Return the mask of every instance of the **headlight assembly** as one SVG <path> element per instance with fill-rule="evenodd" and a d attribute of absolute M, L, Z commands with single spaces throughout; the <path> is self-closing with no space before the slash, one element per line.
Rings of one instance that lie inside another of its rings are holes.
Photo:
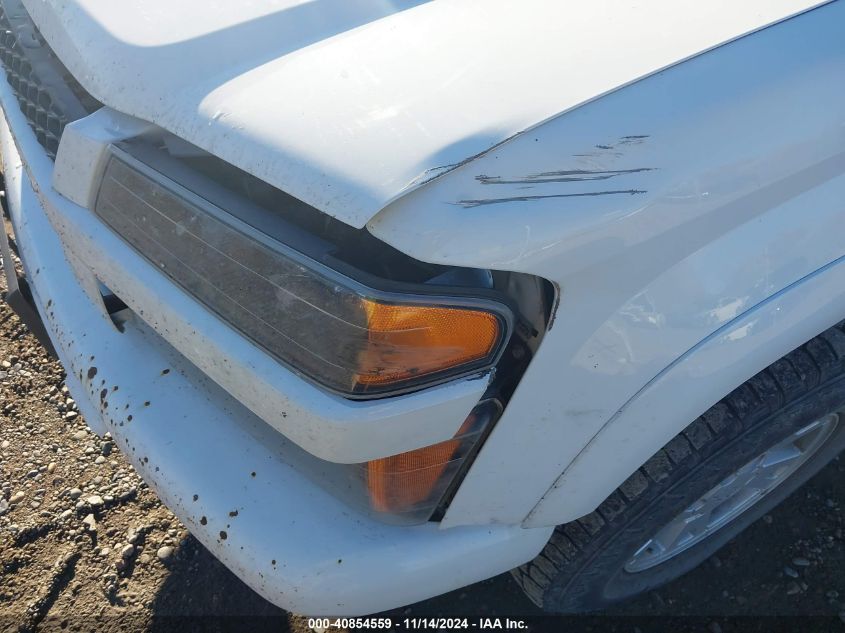
<path fill-rule="evenodd" d="M 464 294 L 430 294 L 426 288 L 390 291 L 374 288 L 330 268 L 266 234 L 139 161 L 115 149 L 106 167 L 95 207 L 96 214 L 135 249 L 209 309 L 290 368 L 333 391 L 349 397 L 383 396 L 419 388 L 493 366 L 507 341 L 513 317 L 507 305 L 492 299 Z"/>

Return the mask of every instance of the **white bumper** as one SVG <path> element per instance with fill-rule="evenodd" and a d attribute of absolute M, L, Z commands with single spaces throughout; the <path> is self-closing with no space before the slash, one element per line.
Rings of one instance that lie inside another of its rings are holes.
<path fill-rule="evenodd" d="M 90 426 L 99 432 L 109 431 L 132 464 L 194 535 L 233 571 L 268 600 L 287 609 L 310 614 L 364 614 L 406 604 L 490 577 L 532 558 L 547 541 L 552 528 L 522 529 L 518 525 L 443 529 L 432 523 L 411 528 L 388 526 L 358 514 L 306 478 L 293 464 L 301 450 L 218 386 L 137 317 L 129 315 L 123 333 L 116 328 L 100 303 L 92 297 L 96 277 L 79 254 L 79 242 L 69 246 L 68 240 L 80 237 L 80 223 L 88 212 L 55 193 L 50 186 L 53 166 L 36 142 L 5 82 L 0 89 L 5 117 L 0 123 L 0 139 L 9 205 L 19 248 L 36 302 L 68 374 L 68 384 Z M 166 301 L 178 299 L 166 278 L 141 268 L 149 285 L 143 290 Z M 332 409 L 307 403 L 324 420 L 331 419 Z M 176 314 L 180 305 L 172 306 L 162 314 Z M 298 378 L 292 375 L 284 379 L 293 385 Z M 114 264 L 131 265 L 132 258 Z"/>

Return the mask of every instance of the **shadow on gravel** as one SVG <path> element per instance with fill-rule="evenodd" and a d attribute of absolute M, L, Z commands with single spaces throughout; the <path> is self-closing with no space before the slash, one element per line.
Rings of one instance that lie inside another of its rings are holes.
<path fill-rule="evenodd" d="M 270 630 L 280 633 L 291 631 L 288 613 L 269 603 L 243 583 L 194 538 L 189 536 L 167 565 L 170 573 L 158 593 L 151 608 L 152 620 L 148 630 L 156 633 L 175 631 L 179 633 L 198 632 L 259 631 Z"/>

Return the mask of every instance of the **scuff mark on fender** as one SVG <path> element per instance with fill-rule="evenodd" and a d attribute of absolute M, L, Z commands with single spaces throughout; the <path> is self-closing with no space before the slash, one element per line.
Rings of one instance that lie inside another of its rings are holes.
<path fill-rule="evenodd" d="M 465 208 L 471 208 L 482 206 L 515 202 L 529 202 L 548 199 L 582 197 L 588 197 L 612 195 L 638 195 L 647 193 L 646 190 L 629 189 L 625 190 L 616 190 L 606 191 L 543 195 L 523 196 L 489 199 L 461 200 L 454 203 Z"/>
<path fill-rule="evenodd" d="M 658 168 L 643 167 L 634 169 L 614 170 L 587 170 L 581 169 L 552 171 L 529 175 L 523 177 L 507 178 L 499 176 L 492 176 L 482 175 L 476 176 L 476 180 L 486 185 L 497 184 L 534 184 L 593 181 L 605 180 L 619 176 L 652 171 Z"/>
<path fill-rule="evenodd" d="M 414 189 L 428 183 L 441 176 L 465 165 L 490 152 L 521 135 L 523 132 L 521 131 L 493 144 L 487 148 L 460 161 L 445 165 L 428 168 L 401 189 L 399 193 L 394 199 L 402 196 Z"/>

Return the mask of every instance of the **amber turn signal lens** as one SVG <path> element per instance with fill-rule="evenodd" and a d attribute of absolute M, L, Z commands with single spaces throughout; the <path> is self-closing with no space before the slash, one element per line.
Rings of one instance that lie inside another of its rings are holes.
<path fill-rule="evenodd" d="M 416 450 L 368 462 L 366 466 L 367 484 L 371 508 L 381 513 L 402 514 L 416 513 L 424 515 L 432 512 L 454 478 L 465 458 L 476 444 L 487 426 L 501 413 L 501 405 L 495 400 L 486 400 L 474 408 L 453 439 Z"/>
<path fill-rule="evenodd" d="M 440 479 L 461 444 L 461 440 L 450 440 L 436 445 L 390 457 L 368 462 L 368 484 L 372 507 L 379 512 L 403 512 L 428 499 L 432 490 Z"/>
<path fill-rule="evenodd" d="M 502 328 L 499 317 L 489 312 L 471 309 L 410 305 L 392 305 L 362 300 L 368 323 L 368 343 L 359 354 L 359 368 L 356 377 L 357 384 L 365 386 L 384 385 L 421 377 L 484 359 L 493 353 L 501 340 Z"/>

